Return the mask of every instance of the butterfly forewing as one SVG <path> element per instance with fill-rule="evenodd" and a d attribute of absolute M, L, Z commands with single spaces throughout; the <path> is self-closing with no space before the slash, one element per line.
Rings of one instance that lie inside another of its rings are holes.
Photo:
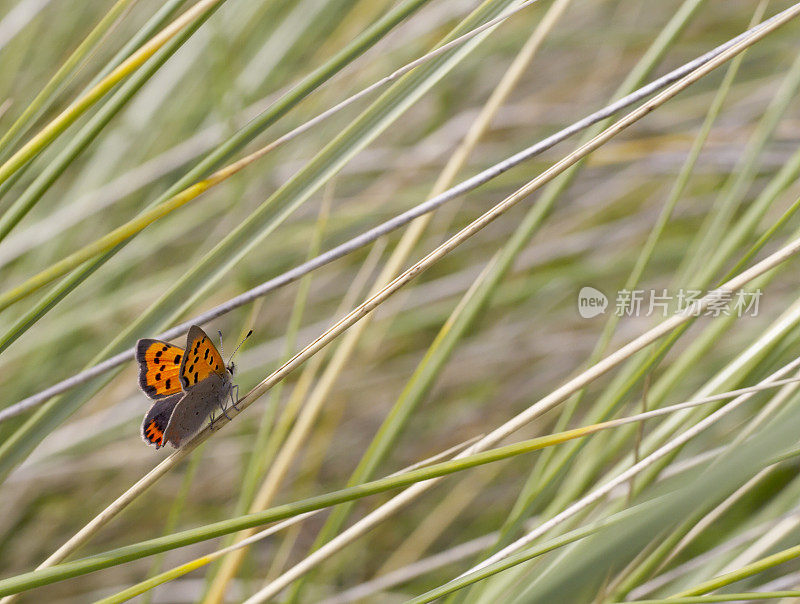
<path fill-rule="evenodd" d="M 141 388 L 147 396 L 156 400 L 182 391 L 181 384 L 179 377 L 180 369 L 184 354 L 183 348 L 161 341 L 152 339 L 141 339 L 137 344 L 136 357 L 140 365 L 139 382 Z"/>
<path fill-rule="evenodd" d="M 192 326 L 188 333 L 186 353 L 180 367 L 180 382 L 185 391 L 213 374 L 224 376 L 227 371 L 223 359 L 210 339 L 202 329 L 196 326 Z"/>

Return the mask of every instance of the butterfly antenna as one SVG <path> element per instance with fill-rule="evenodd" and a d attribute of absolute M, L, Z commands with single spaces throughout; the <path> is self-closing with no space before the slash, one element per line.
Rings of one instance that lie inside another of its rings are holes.
<path fill-rule="evenodd" d="M 229 360 L 229 365 L 236 353 L 239 349 L 244 343 L 252 334 L 254 330 L 250 329 L 236 348 L 232 354 Z"/>
<path fill-rule="evenodd" d="M 222 357 L 224 358 L 223 342 L 223 338 L 221 330 L 218 330 L 218 332 L 220 343 L 219 349 Z"/>

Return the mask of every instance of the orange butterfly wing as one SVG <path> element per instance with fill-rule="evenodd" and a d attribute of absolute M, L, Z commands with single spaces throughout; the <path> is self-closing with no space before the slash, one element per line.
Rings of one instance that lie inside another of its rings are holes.
<path fill-rule="evenodd" d="M 184 354 L 184 350 L 179 347 L 162 341 L 151 339 L 142 339 L 137 342 L 136 357 L 140 365 L 139 384 L 147 396 L 153 399 L 159 399 L 182 391 L 179 373 Z"/>
<path fill-rule="evenodd" d="M 227 370 L 221 355 L 205 332 L 199 326 L 192 326 L 188 332 L 185 358 L 181 361 L 180 372 L 180 381 L 184 391 L 213 374 L 224 375 Z"/>

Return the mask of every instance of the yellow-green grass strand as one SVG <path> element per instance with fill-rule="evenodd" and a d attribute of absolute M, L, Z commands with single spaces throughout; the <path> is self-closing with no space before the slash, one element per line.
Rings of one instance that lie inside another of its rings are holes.
<path fill-rule="evenodd" d="M 97 600 L 96 604 L 119 604 L 127 601 L 137 596 L 147 593 L 154 588 L 167 582 L 181 577 L 214 561 L 219 556 L 213 555 L 206 555 L 173 568 L 150 578 L 120 592 L 111 596 Z"/>
<path fill-rule="evenodd" d="M 316 510 L 297 515 L 279 523 L 273 524 L 268 528 L 237 542 L 203 556 L 188 564 L 193 566 L 183 565 L 140 583 L 111 597 L 123 599 L 109 601 L 124 601 L 132 595 L 138 595 L 185 574 L 199 567 L 212 563 L 224 555 L 240 549 L 261 540 L 286 528 L 291 527 L 320 511 Z M 426 467 L 435 462 L 449 457 L 474 443 L 481 436 L 477 436 L 427 459 L 407 467 L 391 475 L 395 476 L 400 475 L 421 467 Z"/>
<path fill-rule="evenodd" d="M 133 6 L 139 0 L 118 0 L 89 33 L 28 105 L 0 139 L 0 157 L 4 157 L 8 148 L 17 136 L 23 134 L 25 129 L 45 110 L 53 100 L 58 90 L 83 60 L 87 58 L 94 48 L 107 34 L 123 15 L 125 11 Z"/>
<path fill-rule="evenodd" d="M 179 32 L 223 0 L 199 0 L 199 2 L 186 11 L 142 46 L 84 95 L 76 100 L 35 135 L 7 160 L 0 167 L 0 185 L 14 173 L 39 153 L 119 82 L 134 72 Z"/>
<path fill-rule="evenodd" d="M 353 60 L 365 52 L 402 21 L 431 0 L 406 0 L 369 27 L 346 47 L 337 53 L 323 65 L 316 69 L 277 101 L 205 157 L 149 206 L 153 208 L 204 176 L 284 115 L 301 101 Z M 106 262 L 122 249 L 127 242 L 123 242 L 93 262 L 81 268 L 41 299 L 6 331 L 0 339 L 0 353 Z"/>
<path fill-rule="evenodd" d="M 694 587 L 681 591 L 672 597 L 677 598 L 691 596 L 699 596 L 723 587 L 754 575 L 779 565 L 783 563 L 800 557 L 800 544 L 765 557 L 745 566 L 702 583 Z M 669 597 L 668 602 L 675 601 Z"/>
<path fill-rule="evenodd" d="M 8 290 L 0 295 L 0 310 L 7 308 L 12 304 L 31 294 L 89 260 L 112 249 L 129 239 L 154 222 L 195 199 L 208 190 L 231 177 L 261 157 L 269 150 L 269 146 L 264 147 L 240 160 L 216 172 L 209 177 L 190 186 L 154 208 L 145 211 L 130 221 L 62 259 L 19 285 Z"/>
<path fill-rule="evenodd" d="M 89 88 L 93 86 L 144 42 L 158 31 L 186 0 L 168 0 L 157 12 L 117 54 L 94 79 Z M 133 81 L 138 79 L 142 81 L 151 76 L 155 68 L 148 64 L 145 69 L 136 72 L 129 81 L 124 83 L 111 101 L 117 100 L 125 94 L 122 90 L 136 90 L 138 86 L 127 87 Z M 13 174 L 10 178 L 0 185 L 0 201 L 30 167 L 30 162 Z M 56 163 L 65 156 L 65 151 L 61 151 L 57 158 L 46 164 L 41 172 L 37 174 L 35 181 L 41 184 L 47 173 L 56 174 Z M 86 131 L 87 126 L 69 140 L 67 147 L 79 148 L 77 144 Z M 167 50 L 172 45 L 174 53 L 174 40 L 180 38 L 185 38 L 185 34 L 181 34 L 164 47 L 160 52 L 168 56 L 172 53 Z M 32 196 L 32 183 L 15 202 L 14 206 L 20 206 L 24 203 L 19 199 L 24 196 Z M 11 220 L 4 217 L 5 212 L 0 218 L 0 224 L 10 225 L 1 230 L 10 230 L 14 225 Z M 109 106 L 105 105 L 90 122 L 97 124 L 102 118 L 98 115 L 109 110 Z M 141 71 L 145 71 L 150 74 L 144 78 L 140 77 Z M 201 23 L 208 19 L 208 14 L 197 21 Z M 197 28 L 196 24 L 188 28 L 193 31 Z M 20 218 L 30 209 L 28 208 L 21 213 Z M 33 205 L 39 200 L 35 198 Z M 53 183 L 47 183 L 47 188 Z M 6 235 L 0 235 L 1 240 Z"/>
<path fill-rule="evenodd" d="M 568 534 L 548 542 L 538 549 L 538 556 L 592 535 L 599 530 L 619 523 L 623 521 L 634 512 L 637 512 L 651 504 L 643 504 L 634 509 L 626 510 L 607 519 L 603 519 L 574 531 Z M 173 569 L 181 573 L 168 575 L 164 573 L 157 584 L 153 582 L 143 582 L 112 597 L 124 595 L 128 598 L 138 595 L 163 583 L 186 574 L 197 567 L 189 568 L 187 564 Z M 217 558 L 220 552 L 216 552 L 189 562 L 206 564 Z M 102 600 L 103 604 L 114 604 L 125 601 L 125 599 Z"/>
<path fill-rule="evenodd" d="M 130 56 L 149 39 L 165 26 L 178 10 L 188 0 L 167 0 L 160 5 L 158 9 L 144 24 L 107 63 L 95 76 L 88 85 L 85 92 L 92 88 Z"/>
<path fill-rule="evenodd" d="M 625 602 L 616 602 L 612 604 L 694 604 L 717 603 L 776 599 L 790 597 L 800 597 L 800 591 L 773 591 L 769 592 L 743 592 L 713 595 L 685 597 L 678 597 L 663 599 L 625 600 Z"/>

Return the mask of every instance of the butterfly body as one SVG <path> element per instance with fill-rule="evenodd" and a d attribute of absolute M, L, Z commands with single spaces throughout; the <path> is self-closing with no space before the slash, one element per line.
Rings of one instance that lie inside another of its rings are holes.
<path fill-rule="evenodd" d="M 233 386 L 230 375 L 226 371 L 226 375 L 213 374 L 189 389 L 186 393 L 177 403 L 171 415 L 164 434 L 167 441 L 178 447 L 184 442 L 192 438 L 203 426 L 207 417 L 217 408 L 224 408 L 225 401 L 230 397 Z"/>
<path fill-rule="evenodd" d="M 144 441 L 159 448 L 168 442 L 177 448 L 197 434 L 209 416 L 219 407 L 225 414 L 225 403 L 229 396 L 233 403 L 233 393 L 236 388 L 232 381 L 233 365 L 226 366 L 213 343 L 200 327 L 192 326 L 188 332 L 186 349 L 158 340 L 144 338 L 137 343 L 136 357 L 140 365 L 139 383 L 144 393 L 155 401 L 143 420 L 142 433 Z"/>

